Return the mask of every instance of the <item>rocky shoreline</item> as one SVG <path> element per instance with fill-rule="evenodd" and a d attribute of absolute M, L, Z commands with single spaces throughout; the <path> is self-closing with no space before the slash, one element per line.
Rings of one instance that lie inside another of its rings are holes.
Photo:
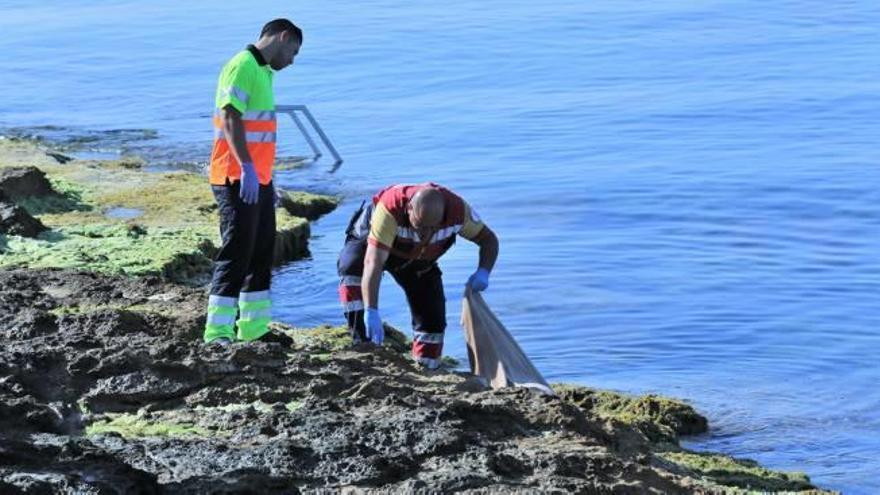
<path fill-rule="evenodd" d="M 274 331 L 290 337 L 290 344 L 253 342 L 219 348 L 200 343 L 207 295 L 203 284 L 218 233 L 212 199 L 202 176 L 186 173 L 147 173 L 138 160 L 76 161 L 28 141 L 0 140 L 0 290 L 4 343 L 0 359 L 0 493 L 326 493 L 347 492 L 406 493 L 757 493 L 778 492 L 821 493 L 804 474 L 769 471 L 750 461 L 688 451 L 679 447 L 679 436 L 707 431 L 707 420 L 684 402 L 653 396 L 634 397 L 572 385 L 553 385 L 559 397 L 546 397 L 523 390 L 491 391 L 452 365 L 428 374 L 410 364 L 405 335 L 390 328 L 391 342 L 381 349 L 351 346 L 341 327 L 297 329 L 276 323 Z M 276 262 L 286 262 L 307 253 L 308 221 L 336 207 L 335 198 L 291 192 L 280 209 Z"/>

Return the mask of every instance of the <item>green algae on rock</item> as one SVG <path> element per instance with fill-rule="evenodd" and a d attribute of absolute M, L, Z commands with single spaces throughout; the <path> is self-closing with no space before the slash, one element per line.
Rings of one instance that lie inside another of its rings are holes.
<path fill-rule="evenodd" d="M 707 487 L 721 486 L 726 488 L 725 493 L 778 493 L 783 492 L 822 493 L 813 486 L 805 473 L 776 471 L 764 468 L 752 460 L 738 459 L 718 454 L 678 451 L 680 452 L 661 452 L 657 456 L 685 470 L 697 478 L 704 479 Z"/>
<path fill-rule="evenodd" d="M 707 431 L 708 425 L 706 418 L 700 415 L 690 406 L 680 401 L 649 394 L 649 395 L 635 397 L 609 391 L 597 390 L 575 385 L 556 384 L 552 387 L 562 399 L 584 410 L 602 417 L 615 420 L 635 428 L 654 442 L 676 442 L 680 435 L 698 434 Z"/>
<path fill-rule="evenodd" d="M 36 165 L 45 173 L 54 190 L 49 194 L 20 198 L 18 203 L 50 230 L 32 239 L 9 235 L 0 236 L 3 253 L 0 257 L 0 266 L 9 267 L 86 269 L 108 274 L 143 275 L 158 275 L 170 280 L 185 281 L 206 274 L 219 241 L 216 205 L 206 178 L 190 172 L 149 173 L 141 171 L 141 162 L 131 159 L 110 161 L 76 160 L 62 164 L 34 143 L 2 140 L 0 144 L 0 169 Z M 285 208 L 277 208 L 276 264 L 297 259 L 307 254 L 308 220 L 290 211 L 316 216 L 333 209 L 339 200 L 325 196 L 290 193 Z M 135 218 L 115 218 L 106 214 L 117 209 L 140 212 Z"/>
<path fill-rule="evenodd" d="M 314 220 L 325 214 L 334 210 L 339 203 L 339 199 L 334 197 L 299 191 L 283 191 L 281 195 L 280 205 L 292 215 L 305 218 L 309 220 Z"/>
<path fill-rule="evenodd" d="M 115 433 L 127 438 L 159 437 L 210 436 L 211 432 L 203 428 L 187 423 L 178 423 L 156 420 L 135 414 L 109 414 L 104 418 L 93 422 L 87 426 L 84 432 L 86 436 L 91 436 L 111 433 Z"/>

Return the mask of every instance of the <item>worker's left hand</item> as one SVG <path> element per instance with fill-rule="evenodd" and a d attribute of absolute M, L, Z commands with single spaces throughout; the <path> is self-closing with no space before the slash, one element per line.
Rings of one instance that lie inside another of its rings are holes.
<path fill-rule="evenodd" d="M 471 275 L 466 284 L 473 292 L 481 292 L 488 288 L 489 282 L 489 271 L 484 268 L 480 268 Z"/>
<path fill-rule="evenodd" d="M 281 202 L 283 195 L 283 190 L 279 189 L 281 188 L 276 188 L 278 187 L 274 188 L 274 202 L 273 204 L 275 208 L 279 208 L 278 207 L 281 203 Z"/>
<path fill-rule="evenodd" d="M 256 171 L 252 162 L 243 162 L 241 165 L 240 189 L 239 193 L 242 200 L 245 204 L 254 204 L 258 203 L 260 185 Z"/>
<path fill-rule="evenodd" d="M 377 308 L 365 308 L 364 316 L 365 332 L 367 338 L 375 345 L 381 345 L 384 339 L 384 329 L 381 317 Z"/>

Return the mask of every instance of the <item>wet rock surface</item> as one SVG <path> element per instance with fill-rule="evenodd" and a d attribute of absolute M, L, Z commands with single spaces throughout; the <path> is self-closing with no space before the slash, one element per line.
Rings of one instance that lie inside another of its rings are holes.
<path fill-rule="evenodd" d="M 307 493 L 329 488 L 398 493 L 498 492 L 601 493 L 723 493 L 678 464 L 656 457 L 650 429 L 605 418 L 589 392 L 562 392 L 568 399 L 537 395 L 524 389 L 488 390 L 466 374 L 450 371 L 424 372 L 411 364 L 399 339 L 382 348 L 345 346 L 339 330 L 309 331 L 287 329 L 295 344 L 255 342 L 209 347 L 200 342 L 206 296 L 204 290 L 165 283 L 157 278 L 118 278 L 65 270 L 13 270 L 0 273 L 0 308 L 4 345 L 0 351 L 0 493 Z M 674 414 L 671 408 L 648 405 L 657 415 L 664 441 L 673 443 L 698 420 Z"/>

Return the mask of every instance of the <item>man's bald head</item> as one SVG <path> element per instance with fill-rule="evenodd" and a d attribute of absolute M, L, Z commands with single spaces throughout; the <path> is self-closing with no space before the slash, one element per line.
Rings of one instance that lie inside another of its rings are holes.
<path fill-rule="evenodd" d="M 409 210 L 410 223 L 416 228 L 431 227 L 436 227 L 440 225 L 444 217 L 445 211 L 445 199 L 441 191 L 435 188 L 428 187 L 416 192 L 410 201 Z"/>

